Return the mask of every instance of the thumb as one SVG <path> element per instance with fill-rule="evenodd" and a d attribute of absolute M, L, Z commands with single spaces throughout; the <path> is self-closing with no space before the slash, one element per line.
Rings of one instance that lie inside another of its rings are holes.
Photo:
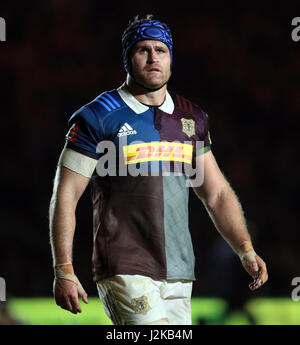
<path fill-rule="evenodd" d="M 77 280 L 78 294 L 83 298 L 81 299 L 85 302 L 84 303 L 88 304 L 88 298 L 87 298 L 88 296 L 84 289 L 83 288 L 79 280 Z"/>

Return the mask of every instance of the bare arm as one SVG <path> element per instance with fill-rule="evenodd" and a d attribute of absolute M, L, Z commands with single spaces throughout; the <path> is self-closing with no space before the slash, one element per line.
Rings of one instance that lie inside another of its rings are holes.
<path fill-rule="evenodd" d="M 203 203 L 216 227 L 219 232 L 232 248 L 240 257 L 244 267 L 251 276 L 255 278 L 255 283 L 249 288 L 253 289 L 258 287 L 266 281 L 267 276 L 265 264 L 261 258 L 254 252 L 241 205 L 235 193 L 226 179 L 220 170 L 216 161 L 211 151 L 205 153 L 204 160 L 204 181 L 200 187 L 194 187 L 194 191 Z M 248 267 L 249 262 L 251 267 Z M 199 164 L 201 164 L 199 159 Z"/>
<path fill-rule="evenodd" d="M 56 173 L 51 201 L 50 200 L 49 214 L 50 242 L 53 260 L 53 266 L 65 264 L 60 268 L 65 270 L 64 274 L 74 275 L 72 264 L 72 253 L 73 241 L 76 223 L 76 218 L 75 213 L 78 202 L 89 182 L 89 178 L 85 177 L 70 170 L 64 167 L 58 167 Z M 54 286 L 55 302 L 63 308 L 76 313 L 81 311 L 78 299 L 78 293 L 76 284 L 70 280 L 62 279 L 55 279 Z M 82 293 L 83 300 L 87 303 L 87 297 L 86 293 Z M 80 284 L 78 288 L 82 286 Z"/>
<path fill-rule="evenodd" d="M 75 211 L 79 200 L 89 182 L 89 178 L 85 177 L 70 170 L 64 167 L 58 167 L 55 178 L 52 197 L 50 203 L 49 211 L 50 233 L 50 241 L 54 266 L 61 263 L 72 262 L 72 248 L 76 222 Z"/>
<path fill-rule="evenodd" d="M 250 241 L 250 236 L 248 232 L 242 208 L 233 190 L 221 172 L 211 151 L 210 151 L 205 154 L 204 161 L 204 181 L 202 186 L 194 188 L 195 193 L 203 203 L 215 225 L 217 229 L 224 238 L 230 245 L 237 254 L 239 250 L 241 242 Z"/>

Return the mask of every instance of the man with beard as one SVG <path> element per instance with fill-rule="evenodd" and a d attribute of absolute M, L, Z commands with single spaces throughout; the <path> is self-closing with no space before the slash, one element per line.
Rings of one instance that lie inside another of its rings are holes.
<path fill-rule="evenodd" d="M 211 151 L 208 116 L 200 107 L 181 96 L 167 90 L 167 84 L 171 75 L 173 59 L 171 30 L 165 24 L 149 16 L 140 19 L 136 17 L 125 30 L 122 37 L 123 60 L 127 75 L 126 82 L 118 88 L 103 93 L 74 113 L 69 120 L 70 128 L 66 138 L 66 143 L 59 160 L 50 207 L 50 236 L 55 276 L 54 291 L 56 302 L 61 307 L 74 313 L 81 312 L 78 293 L 87 304 L 87 295 L 75 275 L 72 263 L 72 247 L 76 221 L 75 211 L 78 201 L 90 182 L 92 192 L 94 237 L 93 260 L 93 277 L 106 313 L 115 325 L 191 325 L 191 298 L 195 259 L 188 224 L 188 181 L 205 206 L 217 229 L 241 260 L 243 266 L 254 280 L 249 289 L 255 290 L 267 280 L 266 266 L 263 260 L 255 253 L 238 198 L 221 172 Z M 191 179 L 192 171 L 200 174 L 202 168 L 205 172 L 200 184 Z M 104 143 L 112 143 L 115 151 L 108 145 L 108 153 L 100 146 Z M 113 156 L 114 164 L 109 163 Z M 103 157 L 107 158 L 103 165 Z"/>

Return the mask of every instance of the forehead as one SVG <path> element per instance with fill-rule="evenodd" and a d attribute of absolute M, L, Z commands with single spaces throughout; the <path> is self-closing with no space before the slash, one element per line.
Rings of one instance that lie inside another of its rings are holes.
<path fill-rule="evenodd" d="M 156 40 L 142 40 L 137 42 L 134 47 L 137 48 L 146 46 L 147 47 L 153 47 L 151 48 L 158 47 L 163 47 L 168 49 L 167 45 L 164 43 L 160 41 Z"/>

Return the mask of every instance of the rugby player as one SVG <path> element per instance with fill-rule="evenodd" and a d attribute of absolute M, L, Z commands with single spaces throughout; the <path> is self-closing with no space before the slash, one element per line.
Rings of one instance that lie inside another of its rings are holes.
<path fill-rule="evenodd" d="M 125 83 L 114 90 L 104 92 L 78 110 L 70 117 L 66 143 L 59 158 L 49 210 L 50 222 L 50 238 L 54 269 L 54 294 L 57 305 L 75 314 L 81 311 L 79 296 L 88 304 L 88 297 L 74 272 L 72 261 L 72 248 L 76 222 L 75 210 L 78 202 L 89 183 L 91 187 L 93 210 L 93 248 L 92 265 L 93 277 L 106 313 L 115 325 L 191 325 L 191 299 L 195 260 L 192 242 L 188 226 L 188 200 L 189 190 L 187 180 L 193 181 L 191 172 L 204 173 L 201 183 L 190 182 L 195 192 L 205 206 L 217 229 L 239 257 L 244 268 L 253 279 L 249 289 L 255 290 L 267 281 L 268 276 L 265 262 L 255 253 L 240 203 L 235 193 L 221 172 L 211 150 L 208 116 L 198 105 L 167 89 L 173 62 L 173 44 L 170 30 L 167 25 L 149 16 L 142 18 L 136 17 L 127 27 L 122 36 L 123 60 L 127 75 Z M 116 152 L 106 152 L 101 147 L 101 143 L 113 143 Z M 98 164 L 106 154 L 106 164 Z M 108 161 L 113 157 L 114 164 Z"/>

